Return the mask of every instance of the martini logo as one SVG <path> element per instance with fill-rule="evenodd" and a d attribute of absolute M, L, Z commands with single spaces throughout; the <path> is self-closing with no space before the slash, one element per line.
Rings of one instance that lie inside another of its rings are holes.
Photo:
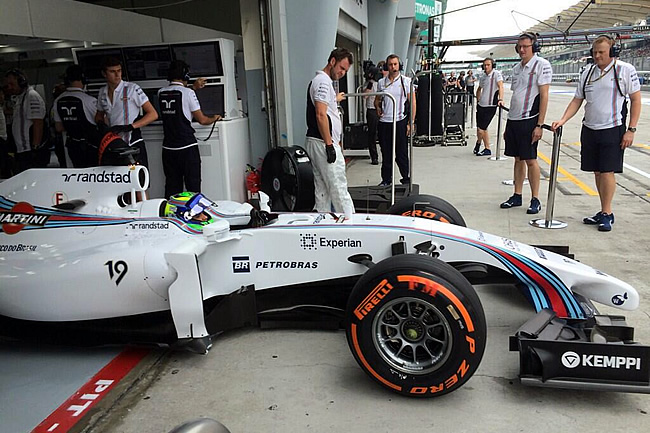
<path fill-rule="evenodd" d="M 2 226 L 2 231 L 9 235 L 18 233 L 26 226 L 36 226 L 43 227 L 49 218 L 49 215 L 42 215 L 36 214 L 33 206 L 25 202 L 20 202 L 15 204 L 9 212 L 0 212 L 0 223 Z"/>
<path fill-rule="evenodd" d="M 563 353 L 561 360 L 562 364 L 567 368 L 571 369 L 577 367 L 580 363 L 580 357 L 577 353 L 570 351 Z"/>

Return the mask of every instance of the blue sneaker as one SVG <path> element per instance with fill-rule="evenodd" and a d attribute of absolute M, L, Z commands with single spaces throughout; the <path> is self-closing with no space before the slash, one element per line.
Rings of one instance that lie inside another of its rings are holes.
<path fill-rule="evenodd" d="M 391 182 L 389 181 L 383 181 L 377 186 L 382 187 L 389 187 L 391 186 Z"/>
<path fill-rule="evenodd" d="M 522 206 L 522 198 L 521 194 L 513 194 L 508 200 L 500 204 L 500 208 L 505 209 L 509 209 L 509 208 Z"/>
<path fill-rule="evenodd" d="M 593 225 L 599 225 L 601 222 L 603 215 L 604 215 L 602 211 L 597 212 L 594 216 L 584 218 L 583 221 L 584 224 Z M 615 223 L 614 222 L 614 213 L 610 214 L 611 218 L 611 224 Z"/>
<path fill-rule="evenodd" d="M 540 212 L 542 207 L 540 202 L 538 198 L 534 197 L 531 200 L 529 208 L 527 210 L 527 214 L 536 214 Z"/>
<path fill-rule="evenodd" d="M 491 150 L 486 148 L 484 150 L 478 153 L 477 152 L 477 156 L 488 156 L 492 155 Z"/>
<path fill-rule="evenodd" d="M 607 231 L 605 232 L 611 231 L 612 227 L 614 223 L 614 216 L 615 215 L 611 214 L 602 213 L 601 215 L 600 222 L 598 226 L 598 230 L 601 231 Z"/>

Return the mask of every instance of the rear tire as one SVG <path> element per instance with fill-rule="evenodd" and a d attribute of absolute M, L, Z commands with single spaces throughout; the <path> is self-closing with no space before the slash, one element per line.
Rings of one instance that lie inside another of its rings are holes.
<path fill-rule="evenodd" d="M 466 227 L 466 224 L 460 212 L 450 203 L 438 197 L 430 195 L 421 194 L 407 197 L 392 206 L 388 209 L 387 213 L 392 215 L 413 216 L 443 222 Z"/>
<path fill-rule="evenodd" d="M 428 256 L 408 254 L 391 257 L 382 261 L 365 273 L 356 284 L 348 301 L 346 313 L 346 333 L 349 346 L 357 362 L 368 375 L 384 387 L 400 394 L 417 397 L 431 397 L 443 395 L 459 388 L 471 377 L 478 367 L 485 349 L 487 329 L 484 312 L 478 296 L 468 281 L 450 265 Z"/>

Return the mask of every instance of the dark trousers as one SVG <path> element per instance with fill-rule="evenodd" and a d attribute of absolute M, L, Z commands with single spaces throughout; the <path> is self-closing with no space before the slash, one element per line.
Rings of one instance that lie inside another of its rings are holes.
<path fill-rule="evenodd" d="M 15 154 L 15 175 L 26 170 L 34 167 L 33 155 L 31 150 L 21 152 Z"/>
<path fill-rule="evenodd" d="M 68 156 L 69 156 L 74 168 L 80 168 L 93 167 L 98 165 L 98 156 L 96 148 L 94 152 L 90 150 L 90 145 L 84 140 L 78 140 L 68 137 L 66 140 L 66 147 L 68 151 Z"/>
<path fill-rule="evenodd" d="M 381 176 L 383 182 L 392 182 L 392 166 L 393 162 L 392 147 L 392 122 L 379 122 L 378 129 L 379 141 L 382 154 Z M 407 117 L 396 123 L 396 161 L 401 175 L 403 179 L 409 178 L 409 167 L 407 137 Z"/>
<path fill-rule="evenodd" d="M 166 177 L 165 186 L 165 197 L 168 198 L 181 192 L 187 191 L 199 193 L 201 189 L 201 160 L 198 145 L 184 149 L 178 150 L 163 149 L 162 153 L 163 167 L 164 173 Z"/>
<path fill-rule="evenodd" d="M 372 161 L 378 161 L 378 153 L 376 145 L 377 135 L 377 130 L 379 118 L 375 109 L 366 109 L 366 118 L 368 130 L 367 141 L 370 156 Z"/>

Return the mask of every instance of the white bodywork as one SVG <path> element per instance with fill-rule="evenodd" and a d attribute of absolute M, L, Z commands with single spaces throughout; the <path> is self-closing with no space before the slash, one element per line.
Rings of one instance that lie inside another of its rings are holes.
<path fill-rule="evenodd" d="M 391 244 L 404 240 L 408 253 L 416 253 L 414 246 L 430 240 L 442 260 L 450 263 L 467 262 L 483 263 L 512 273 L 529 287 L 527 295 L 537 310 L 550 307 L 568 317 L 585 317 L 585 307 L 574 297 L 573 292 L 602 304 L 628 310 L 638 308 L 639 300 L 637 291 L 626 283 L 566 257 L 501 237 L 462 227 L 413 217 L 373 214 L 356 214 L 346 221 L 333 214 L 280 214 L 277 219 L 262 227 L 233 230 L 230 225 L 246 225 L 251 205 L 231 202 L 216 202 L 215 211 L 222 218 L 198 232 L 177 219 L 158 216 L 162 200 L 148 200 L 120 207 L 117 196 L 147 189 L 148 177 L 143 167 L 100 167 L 88 169 L 60 169 L 30 170 L 0 184 L 0 315 L 30 321 L 72 321 L 119 317 L 170 309 L 179 338 L 205 336 L 202 301 L 217 296 L 226 295 L 252 284 L 258 290 L 364 274 L 366 266 L 348 261 L 348 257 L 361 253 L 370 254 L 375 263 L 392 255 Z M 37 220 L 31 225 L 24 206 L 17 202 L 29 203 L 47 221 Z M 73 211 L 52 209 L 54 204 L 84 200 Z M 16 222 L 27 222 L 17 231 Z"/>

